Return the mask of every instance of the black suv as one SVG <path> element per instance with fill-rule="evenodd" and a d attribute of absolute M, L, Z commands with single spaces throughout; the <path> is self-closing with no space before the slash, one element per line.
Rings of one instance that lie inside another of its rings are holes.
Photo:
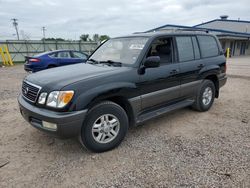
<path fill-rule="evenodd" d="M 134 126 L 152 118 L 177 109 L 190 106 L 199 111 L 207 111 L 212 106 L 214 99 L 219 97 L 219 90 L 226 82 L 226 60 L 219 42 L 217 38 L 211 34 L 181 31 L 169 33 L 165 32 L 144 33 L 110 39 L 97 48 L 95 52 L 90 56 L 86 64 L 79 64 L 42 71 L 38 73 L 28 75 L 23 81 L 22 92 L 18 99 L 21 113 L 26 120 L 33 126 L 48 133 L 62 137 L 79 136 L 80 142 L 89 149 L 95 152 L 101 152 L 109 150 L 119 145 L 125 136 L 129 126 Z"/>

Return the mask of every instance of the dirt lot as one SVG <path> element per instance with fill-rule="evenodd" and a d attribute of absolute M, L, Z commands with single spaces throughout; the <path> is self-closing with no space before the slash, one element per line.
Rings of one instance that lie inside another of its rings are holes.
<path fill-rule="evenodd" d="M 205 113 L 195 112 L 188 108 L 180 110 L 148 122 L 141 126 L 130 130 L 124 142 L 116 150 L 100 154 L 91 153 L 80 147 L 76 139 L 64 140 L 59 140 L 52 138 L 28 125 L 20 115 L 16 98 L 19 92 L 22 79 L 26 74 L 21 65 L 8 68 L 0 68 L 0 183 L 0 187 L 131 187 L 250 187 L 250 63 L 250 57 L 230 59 L 228 65 L 229 78 L 227 85 L 221 89 L 220 98 L 216 100 L 211 110 Z"/>

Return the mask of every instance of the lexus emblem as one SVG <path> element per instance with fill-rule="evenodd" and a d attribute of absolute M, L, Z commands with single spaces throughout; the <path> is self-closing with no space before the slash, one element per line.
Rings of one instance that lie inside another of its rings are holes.
<path fill-rule="evenodd" d="M 25 94 L 27 95 L 29 91 L 29 88 L 27 86 L 24 91 Z"/>

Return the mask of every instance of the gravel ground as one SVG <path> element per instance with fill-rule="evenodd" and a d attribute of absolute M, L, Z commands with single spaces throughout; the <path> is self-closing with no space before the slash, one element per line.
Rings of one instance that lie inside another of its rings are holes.
<path fill-rule="evenodd" d="M 91 153 L 82 148 L 76 139 L 60 140 L 52 138 L 28 125 L 20 115 L 16 98 L 19 92 L 22 79 L 26 74 L 20 64 L 9 68 L 0 68 L 0 183 L 0 187 L 250 187 L 250 100 L 249 96 L 250 90 L 250 57 L 244 58 L 234 58 L 229 60 L 228 69 L 229 78 L 226 86 L 221 89 L 220 98 L 216 100 L 210 111 L 203 113 L 195 112 L 188 108 L 182 109 L 156 119 L 149 121 L 143 125 L 136 128 L 132 128 L 123 142 L 117 149 L 100 154 Z"/>

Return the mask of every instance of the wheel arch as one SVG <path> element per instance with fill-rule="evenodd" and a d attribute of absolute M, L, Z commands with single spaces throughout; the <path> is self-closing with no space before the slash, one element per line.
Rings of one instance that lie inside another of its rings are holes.
<path fill-rule="evenodd" d="M 97 104 L 104 101 L 111 101 L 119 105 L 124 109 L 127 114 L 128 115 L 130 124 L 133 124 L 134 119 L 136 111 L 135 108 L 139 108 L 139 99 L 136 101 L 137 103 L 130 101 L 131 98 L 136 97 L 133 95 L 137 95 L 137 93 L 135 93 L 136 86 L 134 83 L 122 82 L 116 82 L 118 83 L 114 83 L 104 84 L 97 87 L 93 87 L 92 89 L 88 89 L 87 91 L 84 91 L 83 88 L 79 88 L 82 89 L 77 92 L 82 94 L 77 96 L 71 106 L 71 110 L 77 110 L 90 109 Z"/>
<path fill-rule="evenodd" d="M 115 103 L 122 107 L 125 111 L 127 115 L 129 120 L 129 124 L 130 126 L 134 126 L 135 124 L 135 113 L 134 115 L 132 106 L 127 98 L 123 96 L 119 95 L 108 96 L 104 96 L 100 95 L 90 102 L 87 106 L 88 109 L 90 109 L 96 105 L 104 101 L 110 101 Z"/>
<path fill-rule="evenodd" d="M 53 68 L 58 66 L 54 63 L 51 63 L 47 65 L 47 68 Z"/>
<path fill-rule="evenodd" d="M 204 79 L 205 79 L 209 80 L 213 82 L 215 86 L 215 97 L 218 98 L 219 96 L 219 80 L 216 74 L 208 74 L 210 75 L 206 75 Z"/>

